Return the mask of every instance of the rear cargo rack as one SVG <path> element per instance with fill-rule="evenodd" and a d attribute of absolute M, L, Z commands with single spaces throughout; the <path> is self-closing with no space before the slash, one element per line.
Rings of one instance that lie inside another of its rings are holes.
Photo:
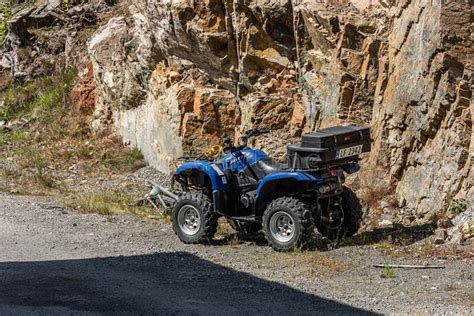
<path fill-rule="evenodd" d="M 291 170 L 303 170 L 307 171 L 311 170 L 318 171 L 325 168 L 333 168 L 359 161 L 359 155 L 363 153 L 370 152 L 371 148 L 370 129 L 353 125 L 351 126 L 341 126 L 322 129 L 302 136 L 302 143 L 287 146 L 288 152 L 288 165 Z"/>

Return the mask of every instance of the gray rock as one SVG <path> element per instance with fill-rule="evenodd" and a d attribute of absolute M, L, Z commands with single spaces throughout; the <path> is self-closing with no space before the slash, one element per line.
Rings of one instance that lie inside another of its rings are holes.
<path fill-rule="evenodd" d="M 433 237 L 435 245 L 436 244 L 443 244 L 448 236 L 446 229 L 444 229 L 438 228 L 440 229 L 436 229 Z"/>
<path fill-rule="evenodd" d="M 457 216 L 452 219 L 452 222 L 454 226 L 460 226 L 469 221 L 470 220 L 474 220 L 474 210 L 472 209 L 471 209 L 457 215 Z"/>
<path fill-rule="evenodd" d="M 380 227 L 388 227 L 393 226 L 393 222 L 389 220 L 385 219 L 379 222 L 379 224 Z"/>

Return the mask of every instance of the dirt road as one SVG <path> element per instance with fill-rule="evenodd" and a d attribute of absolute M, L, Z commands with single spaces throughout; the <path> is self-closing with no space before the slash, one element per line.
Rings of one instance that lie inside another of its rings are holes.
<path fill-rule="evenodd" d="M 442 270 L 395 270 L 393 278 L 380 278 L 381 270 L 370 267 L 375 262 L 395 261 L 369 246 L 346 247 L 326 252 L 307 252 L 281 255 L 258 243 L 246 241 L 234 247 L 218 241 L 212 246 L 181 244 L 172 232 L 170 223 L 127 216 L 108 217 L 92 214 L 80 214 L 60 207 L 53 201 L 45 198 L 0 196 L 0 315 L 19 314 L 35 315 L 54 314 L 187 314 L 313 314 L 317 313 L 334 314 L 405 312 L 456 313 L 467 314 L 474 311 L 472 307 L 474 267 L 465 262 L 442 262 L 447 268 Z"/>

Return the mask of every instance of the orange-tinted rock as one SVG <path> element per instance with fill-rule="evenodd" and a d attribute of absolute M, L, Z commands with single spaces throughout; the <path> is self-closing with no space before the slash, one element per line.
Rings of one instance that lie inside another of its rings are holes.
<path fill-rule="evenodd" d="M 79 78 L 77 83 L 71 92 L 71 98 L 74 110 L 78 113 L 86 115 L 90 115 L 94 112 L 96 100 L 96 88 L 95 83 L 93 79 L 93 69 L 92 65 L 89 61 L 86 65 L 86 69 L 79 74 Z"/>
<path fill-rule="evenodd" d="M 192 85 L 188 84 L 180 84 L 179 86 L 178 84 L 176 96 L 178 105 L 179 105 L 183 112 L 192 112 L 195 100 L 195 89 Z"/>
<path fill-rule="evenodd" d="M 290 122 L 290 135 L 294 137 L 296 137 L 301 136 L 304 127 L 306 123 L 306 117 L 305 110 L 300 102 L 295 101 L 294 103 L 291 121 Z"/>

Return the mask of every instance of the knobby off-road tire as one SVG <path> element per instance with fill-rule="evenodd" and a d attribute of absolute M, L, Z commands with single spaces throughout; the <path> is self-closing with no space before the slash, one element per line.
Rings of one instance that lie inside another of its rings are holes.
<path fill-rule="evenodd" d="M 360 201 L 354 192 L 345 186 L 341 195 L 341 206 L 344 213 L 344 217 L 342 225 L 337 229 L 329 229 L 321 225 L 318 229 L 322 235 L 326 236 L 329 240 L 337 240 L 345 238 L 350 237 L 356 234 L 361 226 L 362 218 L 362 207 Z"/>
<path fill-rule="evenodd" d="M 230 226 L 236 231 L 245 234 L 256 233 L 260 230 L 262 229 L 262 225 L 260 223 L 250 222 L 246 222 L 235 220 L 227 219 L 229 220 L 227 220 Z"/>
<path fill-rule="evenodd" d="M 345 214 L 343 224 L 343 233 L 341 237 L 349 237 L 355 235 L 358 231 L 361 226 L 362 220 L 362 207 L 359 199 L 353 191 L 346 187 L 344 187 L 344 192 L 343 190 L 341 203 Z"/>
<path fill-rule="evenodd" d="M 301 200 L 291 197 L 280 197 L 269 204 L 263 215 L 263 227 L 267 241 L 274 250 L 281 251 L 286 251 L 291 250 L 297 247 L 302 247 L 308 242 L 312 235 L 314 230 L 314 221 L 310 210 Z"/>
<path fill-rule="evenodd" d="M 209 197 L 199 192 L 187 192 L 180 195 L 176 203 L 173 208 L 172 214 L 173 224 L 173 230 L 182 242 L 187 243 L 208 243 L 214 236 L 216 232 L 218 223 L 217 221 L 218 217 L 216 213 L 213 210 L 212 202 Z"/>

